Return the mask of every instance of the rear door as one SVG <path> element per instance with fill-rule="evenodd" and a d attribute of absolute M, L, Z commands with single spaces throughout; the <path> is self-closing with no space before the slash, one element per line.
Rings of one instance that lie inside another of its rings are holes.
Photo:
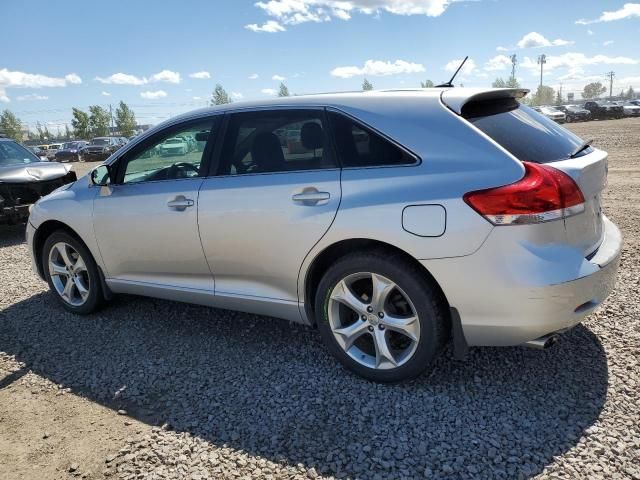
<path fill-rule="evenodd" d="M 586 256 L 595 251 L 602 241 L 603 233 L 601 194 L 607 183 L 607 153 L 587 146 L 577 153 L 583 146 L 584 141 L 573 133 L 525 105 L 519 105 L 517 101 L 510 99 L 482 104 L 469 104 L 462 108 L 462 113 L 469 121 L 520 160 L 546 164 L 562 171 L 570 176 L 578 185 L 585 199 L 585 212 L 564 219 L 568 243 L 581 248 Z"/>
<path fill-rule="evenodd" d="M 292 312 L 297 312 L 297 283 L 299 270 L 306 255 L 328 230 L 336 214 L 341 197 L 340 172 L 326 133 L 324 109 L 276 109 L 229 114 L 224 144 L 219 156 L 219 163 L 214 175 L 204 180 L 199 196 L 198 222 L 205 255 L 215 277 L 216 297 L 236 297 L 251 298 L 259 302 L 275 300 L 287 304 Z"/>

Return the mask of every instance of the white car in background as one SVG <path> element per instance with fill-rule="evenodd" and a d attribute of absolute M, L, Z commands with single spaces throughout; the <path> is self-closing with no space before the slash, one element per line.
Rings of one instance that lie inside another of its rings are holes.
<path fill-rule="evenodd" d="M 159 151 L 160 155 L 185 155 L 190 151 L 188 142 L 185 138 L 181 137 L 174 137 L 166 140 L 166 141 L 159 145 Z"/>
<path fill-rule="evenodd" d="M 564 123 L 566 120 L 566 114 L 563 112 L 553 107 L 549 106 L 541 106 L 535 110 L 537 110 L 545 116 L 559 123 Z"/>

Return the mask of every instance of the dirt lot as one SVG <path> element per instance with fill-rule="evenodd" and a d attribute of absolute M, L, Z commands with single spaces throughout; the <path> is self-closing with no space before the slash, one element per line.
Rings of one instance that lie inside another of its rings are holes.
<path fill-rule="evenodd" d="M 543 352 L 517 348 L 472 349 L 466 362 L 455 362 L 447 352 L 431 374 L 404 386 L 374 385 L 346 373 L 326 354 L 315 331 L 268 318 L 132 297 L 121 297 L 101 313 L 88 318 L 74 318 L 56 305 L 30 267 L 21 227 L 0 228 L 0 479 L 129 478 L 447 478 L 539 478 L 640 479 L 640 118 L 568 125 L 573 130 L 610 153 L 609 187 L 605 197 L 605 213 L 621 227 L 626 240 L 617 289 L 603 307 L 564 337 L 555 348 Z M 93 165 L 82 164 L 73 166 L 81 173 Z"/>

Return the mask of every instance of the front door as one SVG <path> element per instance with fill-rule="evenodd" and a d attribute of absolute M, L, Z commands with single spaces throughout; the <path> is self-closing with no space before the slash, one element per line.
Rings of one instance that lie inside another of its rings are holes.
<path fill-rule="evenodd" d="M 204 256 L 198 233 L 197 210 L 198 191 L 203 181 L 202 173 L 207 168 L 206 161 L 214 135 L 210 133 L 215 119 L 208 118 L 171 127 L 157 134 L 125 154 L 118 160 L 116 180 L 112 185 L 102 188 L 94 201 L 94 230 L 106 270 L 108 280 L 133 284 L 213 292 L 213 278 Z"/>

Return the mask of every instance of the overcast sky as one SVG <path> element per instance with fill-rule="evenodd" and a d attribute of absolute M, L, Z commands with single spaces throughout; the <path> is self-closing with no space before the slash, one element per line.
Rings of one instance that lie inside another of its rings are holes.
<path fill-rule="evenodd" d="M 237 0 L 125 1 L 89 2 L 85 0 L 30 0 L 3 2 L 0 35 L 0 109 L 9 108 L 32 127 L 37 120 L 54 126 L 70 122 L 71 106 L 85 108 L 90 104 L 114 105 L 122 99 L 133 107 L 140 123 L 154 123 L 176 114 L 205 105 L 216 83 L 221 83 L 235 100 L 273 96 L 282 80 L 293 94 L 360 89 L 364 76 L 377 88 L 416 87 L 427 78 L 437 82 L 448 79 L 462 57 L 469 54 L 470 60 L 456 82 L 468 86 L 489 86 L 497 76 L 508 77 L 511 67 L 509 55 L 516 53 L 518 60 L 516 75 L 524 87 L 535 89 L 539 80 L 538 54 L 547 54 L 544 83 L 578 93 L 588 81 L 605 81 L 605 72 L 616 71 L 614 89 L 616 93 L 631 86 L 640 91 L 640 3 L 590 0 L 573 1 L 543 0 L 267 0 L 260 2 Z"/>

